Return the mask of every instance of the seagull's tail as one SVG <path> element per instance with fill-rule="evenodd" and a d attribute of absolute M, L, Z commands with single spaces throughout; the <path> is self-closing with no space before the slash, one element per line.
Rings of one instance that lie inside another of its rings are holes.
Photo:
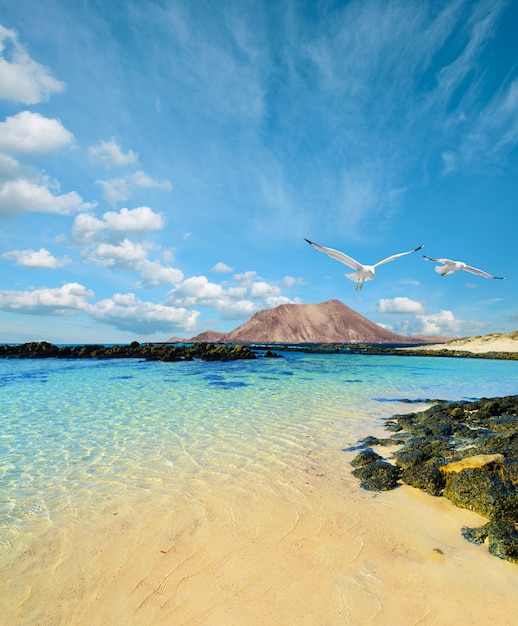
<path fill-rule="evenodd" d="M 442 276 L 453 274 L 455 272 L 452 270 L 448 270 L 447 271 L 446 266 L 442 265 L 440 266 L 436 266 L 434 269 L 436 272 Z"/>
<path fill-rule="evenodd" d="M 345 277 L 354 282 L 361 283 L 373 280 L 374 276 L 366 275 L 368 276 L 366 276 L 360 272 L 351 272 L 353 273 L 348 273 L 344 274 Z"/>

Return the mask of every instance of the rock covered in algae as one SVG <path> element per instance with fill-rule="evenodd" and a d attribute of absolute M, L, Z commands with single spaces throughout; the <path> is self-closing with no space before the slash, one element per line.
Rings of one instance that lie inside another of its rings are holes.
<path fill-rule="evenodd" d="M 518 528 L 513 522 L 498 520 L 494 520 L 478 528 L 462 527 L 462 536 L 469 541 L 476 544 L 483 544 L 487 539 L 488 547 L 488 551 L 492 554 L 502 559 L 505 559 L 518 564 Z"/>
<path fill-rule="evenodd" d="M 175 345 L 164 343 L 141 344 L 135 341 L 128 345 L 95 345 L 91 344 L 70 346 L 59 346 L 46 342 L 33 342 L 17 345 L 0 345 L 0 358 L 82 358 L 108 359 L 129 358 L 137 358 L 152 361 L 190 361 L 196 359 L 207 361 L 228 361 L 242 359 L 255 359 L 257 354 L 248 346 L 239 344 L 231 345 L 200 342 L 190 345 Z"/>
<path fill-rule="evenodd" d="M 361 451 L 352 463 L 356 468 L 353 473 L 365 488 L 377 490 L 393 488 L 402 482 L 437 496 L 443 495 L 460 507 L 469 509 L 486 517 L 491 521 L 480 529 L 463 529 L 463 535 L 470 540 L 481 543 L 487 540 L 489 551 L 496 556 L 518 563 L 518 396 L 507 396 L 502 398 L 484 399 L 473 402 L 439 402 L 423 412 L 395 416 L 387 421 L 386 428 L 393 433 L 389 439 L 403 444 L 393 455 L 397 473 L 392 473 L 392 480 L 380 481 L 381 467 L 390 464 L 370 448 Z M 375 445 L 375 438 L 366 438 L 369 442 Z"/>
<path fill-rule="evenodd" d="M 359 453 L 352 462 L 356 469 L 352 472 L 356 477 L 360 479 L 362 487 L 368 490 L 381 491 L 392 490 L 397 486 L 400 475 L 400 470 L 394 465 L 383 460 L 381 456 L 368 447 Z"/>

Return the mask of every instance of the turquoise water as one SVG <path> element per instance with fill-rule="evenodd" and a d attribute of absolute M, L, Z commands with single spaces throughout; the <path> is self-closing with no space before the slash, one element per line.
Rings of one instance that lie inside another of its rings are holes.
<path fill-rule="evenodd" d="M 382 419 L 395 413 L 415 410 L 415 405 L 401 404 L 400 399 L 469 399 L 518 393 L 518 362 L 470 359 L 286 353 L 286 358 L 222 363 L 187 362 L 167 363 L 130 360 L 0 360 L 0 548 L 8 548 L 14 539 L 43 519 L 53 521 L 81 507 L 88 499 L 140 490 L 159 490 L 173 484 L 181 485 L 194 476 L 199 480 L 242 481 L 244 476 L 280 472 L 299 466 L 310 450 L 313 458 L 334 456 L 342 463 L 343 449 L 380 426 Z"/>

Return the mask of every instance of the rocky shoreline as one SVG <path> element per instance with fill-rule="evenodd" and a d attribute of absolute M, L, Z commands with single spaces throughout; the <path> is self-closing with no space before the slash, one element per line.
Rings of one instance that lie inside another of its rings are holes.
<path fill-rule="evenodd" d="M 351 463 L 354 468 L 353 473 L 365 489 L 377 491 L 394 489 L 402 483 L 415 487 L 435 496 L 444 496 L 456 505 L 473 511 L 487 518 L 489 522 L 480 528 L 463 527 L 462 534 L 467 540 L 479 544 L 486 542 L 491 554 L 518 564 L 518 396 L 507 396 L 502 398 L 482 399 L 472 402 L 450 402 L 440 401 L 426 411 L 394 416 L 386 422 L 386 429 L 393 434 L 386 438 L 368 437 L 360 442 L 361 450 Z M 385 446 L 398 447 L 387 459 L 372 448 Z"/>
<path fill-rule="evenodd" d="M 148 361 L 182 361 L 198 359 L 205 361 L 229 361 L 241 359 L 254 359 L 258 356 L 249 346 L 241 345 L 230 345 L 203 343 L 202 342 L 191 345 L 151 344 L 141 344 L 135 341 L 128 345 L 114 345 L 110 346 L 98 345 L 59 346 L 47 342 L 32 342 L 19 345 L 0 345 L 0 358 L 65 358 L 69 359 L 80 358 L 110 359 L 129 358 L 136 358 Z M 274 357 L 279 356 L 267 349 L 262 356 L 267 357 Z"/>

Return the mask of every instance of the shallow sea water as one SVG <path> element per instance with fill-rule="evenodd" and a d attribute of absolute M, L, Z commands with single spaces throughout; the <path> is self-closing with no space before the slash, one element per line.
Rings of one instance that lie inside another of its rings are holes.
<path fill-rule="evenodd" d="M 385 417 L 418 409 L 421 405 L 401 403 L 401 399 L 471 399 L 517 393 L 518 363 L 510 361 L 421 357 L 285 353 L 285 358 L 222 363 L 188 362 L 167 363 L 130 360 L 0 360 L 0 574 L 18 569 L 25 582 L 10 578 L 14 606 L 25 606 L 18 623 L 39 623 L 39 613 L 26 609 L 33 583 L 27 581 L 28 571 L 36 579 L 61 563 L 72 528 L 76 529 L 87 519 L 95 526 L 96 516 L 156 504 L 154 499 L 193 502 L 203 508 L 204 498 L 221 491 L 237 505 L 229 515 L 238 524 L 256 492 L 287 503 L 299 501 L 305 474 L 343 476 L 344 484 L 352 481 L 345 451 L 362 437 L 380 431 Z M 41 541 L 56 542 L 49 557 L 35 555 L 32 546 Z"/>

